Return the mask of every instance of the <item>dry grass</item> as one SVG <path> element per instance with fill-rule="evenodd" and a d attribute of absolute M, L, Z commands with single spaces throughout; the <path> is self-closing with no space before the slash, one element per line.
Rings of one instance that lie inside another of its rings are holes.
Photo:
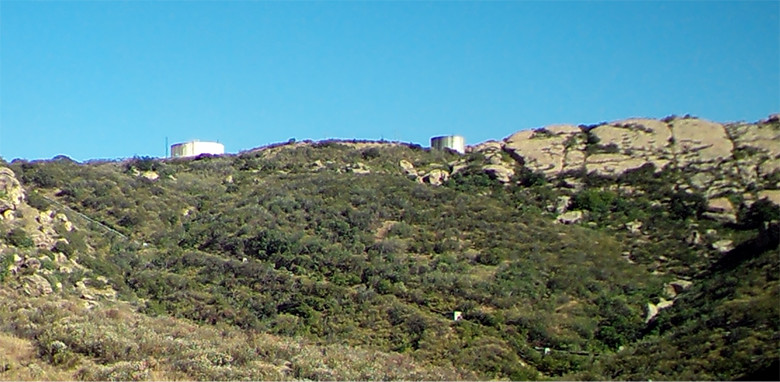
<path fill-rule="evenodd" d="M 70 371 L 60 369 L 42 361 L 38 356 L 36 347 L 32 341 L 10 335 L 6 333 L 0 333 L 0 380 L 16 380 L 20 381 L 43 380 L 74 380 L 74 373 Z"/>
<path fill-rule="evenodd" d="M 0 294 L 8 303 L 0 312 L 0 366 L 7 371 L 0 373 L 0 380 L 286 380 L 296 379 L 337 380 L 419 379 L 438 380 L 473 379 L 477 376 L 450 368 L 421 364 L 405 354 L 391 354 L 366 348 L 337 345 L 317 345 L 301 339 L 240 330 L 233 327 L 199 325 L 187 320 L 168 317 L 150 317 L 137 312 L 129 304 L 106 302 L 92 309 L 83 308 L 76 299 L 52 296 L 22 300 L 14 297 L 14 292 L 0 289 Z"/>

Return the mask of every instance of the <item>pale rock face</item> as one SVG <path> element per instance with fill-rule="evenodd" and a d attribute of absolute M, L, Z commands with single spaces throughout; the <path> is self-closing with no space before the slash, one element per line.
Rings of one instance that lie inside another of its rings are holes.
<path fill-rule="evenodd" d="M 743 125 L 733 125 L 728 128 L 729 132 L 733 139 L 737 148 L 751 147 L 765 153 L 769 157 L 773 158 L 780 154 L 780 147 L 776 142 L 780 141 L 780 129 L 767 125 L 741 124 Z"/>
<path fill-rule="evenodd" d="M 715 242 L 711 245 L 713 249 L 714 249 L 721 253 L 725 253 L 731 251 L 733 248 L 733 243 L 731 240 L 727 240 L 723 239 L 725 240 L 720 240 Z"/>
<path fill-rule="evenodd" d="M 676 298 L 680 294 L 687 290 L 694 284 L 690 281 L 684 280 L 676 280 L 665 284 L 664 289 L 664 294 L 669 298 Z"/>
<path fill-rule="evenodd" d="M 645 323 L 649 323 L 658 313 L 658 309 L 656 305 L 650 302 L 648 302 L 646 308 L 646 314 Z"/>
<path fill-rule="evenodd" d="M 428 173 L 424 176 L 422 178 L 423 181 L 428 183 L 432 185 L 438 186 L 446 182 L 449 178 L 449 172 L 439 169 L 433 169 Z"/>
<path fill-rule="evenodd" d="M 668 145 L 672 134 L 670 129 L 667 124 L 661 121 L 649 119 L 626 119 L 628 120 L 619 121 L 606 125 L 598 126 L 589 132 L 599 138 L 599 145 L 606 145 L 614 144 L 622 151 L 630 150 L 633 154 L 645 157 L 667 154 L 669 153 Z"/>
<path fill-rule="evenodd" d="M 661 298 L 657 305 L 650 302 L 647 303 L 647 313 L 645 323 L 649 322 L 657 315 L 660 310 L 666 309 L 674 305 L 674 300 L 666 300 Z"/>
<path fill-rule="evenodd" d="M 725 223 L 737 223 L 736 211 L 730 200 L 724 197 L 711 199 L 707 203 L 706 212 L 702 215 L 709 219 Z"/>
<path fill-rule="evenodd" d="M 153 171 L 146 171 L 142 173 L 141 172 L 141 176 L 149 180 L 153 181 L 158 179 L 159 178 L 159 174 L 157 172 Z"/>
<path fill-rule="evenodd" d="M 725 213 L 732 214 L 736 212 L 731 202 L 728 198 L 722 197 L 720 198 L 710 199 L 707 204 L 707 211 L 715 213 Z"/>
<path fill-rule="evenodd" d="M 412 163 L 406 160 L 402 160 L 398 162 L 400 166 L 407 176 L 417 176 L 418 174 L 417 170 L 414 167 Z"/>
<path fill-rule="evenodd" d="M 574 211 L 569 211 L 562 214 L 557 217 L 557 222 L 564 224 L 575 224 L 579 222 L 583 219 L 584 215 L 582 211 L 576 210 Z"/>
<path fill-rule="evenodd" d="M 768 159 L 762 162 L 757 166 L 757 170 L 758 176 L 762 177 L 766 177 L 776 172 L 780 172 L 780 157 L 775 159 Z M 780 144 L 780 140 L 774 143 L 776 144 Z"/>
<path fill-rule="evenodd" d="M 584 147 L 582 150 L 578 148 L 573 150 L 566 150 L 564 157 L 562 172 L 576 172 L 585 169 L 586 163 L 586 156 L 584 151 Z"/>
<path fill-rule="evenodd" d="M 50 248 L 54 246 L 55 241 L 54 236 L 56 236 L 56 232 L 51 228 L 47 229 L 39 230 L 43 227 L 38 228 L 40 229 L 30 233 L 30 236 L 34 243 L 37 248 Z"/>
<path fill-rule="evenodd" d="M 689 180 L 690 185 L 698 189 L 706 189 L 710 187 L 715 180 L 715 176 L 708 172 L 699 172 L 690 177 L 690 182 Z"/>
<path fill-rule="evenodd" d="M 486 155 L 486 158 L 491 165 L 501 165 L 504 163 L 500 154 L 496 153 L 490 153 Z"/>
<path fill-rule="evenodd" d="M 645 165 L 648 161 L 643 158 L 639 158 L 623 154 L 607 154 L 596 154 L 588 156 L 586 160 L 586 171 L 589 173 L 595 173 L 599 175 L 619 175 L 629 170 L 636 169 Z"/>
<path fill-rule="evenodd" d="M 521 161 L 529 170 L 542 172 L 547 176 L 556 176 L 563 170 L 566 151 L 566 144 L 568 140 L 581 132 L 581 128 L 571 125 L 555 125 L 544 127 L 546 133 L 536 130 L 527 130 L 518 132 L 507 138 L 505 142 L 504 149 L 517 160 Z"/>
<path fill-rule="evenodd" d="M 640 221 L 635 221 L 637 220 L 630 222 L 625 224 L 626 229 L 631 233 L 634 234 L 641 233 L 641 228 L 644 224 Z"/>
<path fill-rule="evenodd" d="M 581 128 L 577 126 L 566 124 L 560 124 L 547 126 L 544 129 L 553 134 L 560 135 L 569 135 L 576 134 L 581 132 Z"/>
<path fill-rule="evenodd" d="M 780 206 L 780 190 L 763 190 L 758 192 L 758 200 L 763 199 L 765 198 L 777 205 Z"/>
<path fill-rule="evenodd" d="M 483 167 L 484 172 L 493 178 L 505 184 L 510 182 L 512 176 L 516 175 L 515 174 L 514 169 L 506 167 L 500 164 L 491 164 Z"/>
<path fill-rule="evenodd" d="M 661 310 L 671 307 L 674 303 L 674 300 L 667 300 L 661 299 L 657 305 L 656 305 L 660 311 Z"/>
<path fill-rule="evenodd" d="M 565 213 L 567 211 L 570 204 L 571 198 L 572 197 L 564 195 L 558 197 L 556 202 L 555 211 L 558 215 Z"/>
<path fill-rule="evenodd" d="M 18 206 L 22 204 L 24 200 L 24 191 L 22 188 L 20 183 L 11 169 L 4 167 L 0 167 L 0 214 L 8 210 L 16 210 Z"/>
<path fill-rule="evenodd" d="M 468 165 L 465 163 L 460 163 L 456 164 L 453 164 L 451 170 L 452 168 L 452 170 L 451 174 L 454 175 L 462 171 L 467 168 L 468 168 Z"/>
<path fill-rule="evenodd" d="M 677 280 L 670 282 L 668 285 L 672 287 L 675 291 L 678 294 L 690 288 L 693 284 L 693 282 L 685 280 Z"/>
<path fill-rule="evenodd" d="M 597 138 L 600 146 L 612 146 L 617 148 L 619 153 L 590 155 L 587 159 L 587 172 L 595 172 L 600 175 L 618 175 L 641 166 L 647 163 L 653 163 L 658 172 L 668 164 L 672 154 L 669 141 L 672 135 L 671 130 L 665 122 L 651 119 L 627 119 L 595 127 L 589 133 Z"/>
<path fill-rule="evenodd" d="M 735 155 L 738 159 L 734 165 L 738 168 L 739 176 L 744 184 L 748 184 L 752 182 L 756 182 L 780 169 L 780 129 L 772 125 L 750 124 L 734 124 L 726 128 L 734 143 L 735 149 Z"/>
<path fill-rule="evenodd" d="M 737 218 L 735 214 L 705 212 L 701 215 L 705 218 L 715 221 L 723 223 L 732 223 L 732 224 L 737 222 Z"/>
<path fill-rule="evenodd" d="M 470 151 L 477 152 L 499 152 L 503 150 L 503 143 L 497 141 L 491 140 L 479 144 L 472 147 Z"/>
<path fill-rule="evenodd" d="M 766 186 L 765 179 L 780 170 L 780 126 L 777 122 L 758 124 L 730 124 L 726 126 L 714 122 L 693 118 L 674 119 L 668 122 L 654 119 L 634 118 L 607 123 L 590 129 L 587 133 L 597 138 L 599 146 L 612 149 L 591 152 L 584 129 L 571 125 L 546 126 L 542 129 L 518 131 L 501 142 L 490 141 L 472 147 L 472 151 L 483 152 L 490 165 L 502 165 L 500 156 L 492 155 L 502 149 L 531 171 L 541 172 L 548 177 L 566 177 L 567 173 L 575 174 L 583 171 L 597 175 L 615 177 L 648 164 L 653 164 L 657 172 L 670 167 L 683 170 L 686 175 L 677 185 L 685 189 L 692 187 L 709 197 L 741 192 L 752 183 Z M 717 216 L 731 221 L 731 212 Z M 462 169 L 453 167 L 453 173 Z"/>
<path fill-rule="evenodd" d="M 671 122 L 671 129 L 674 140 L 673 148 L 678 167 L 686 167 L 691 165 L 703 170 L 715 168 L 719 163 L 732 157 L 734 146 L 722 124 L 699 119 L 676 119 Z"/>
<path fill-rule="evenodd" d="M 53 290 L 50 283 L 43 276 L 35 274 L 36 275 L 25 276 L 23 279 L 24 287 L 23 285 L 23 290 L 28 296 L 35 297 L 46 295 L 53 293 Z"/>

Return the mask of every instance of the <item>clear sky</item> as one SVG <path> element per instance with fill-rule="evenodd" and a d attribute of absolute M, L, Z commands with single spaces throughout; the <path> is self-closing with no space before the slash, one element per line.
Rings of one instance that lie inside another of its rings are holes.
<path fill-rule="evenodd" d="M 0 1 L 0 154 L 5 160 L 50 158 L 62 154 L 77 160 L 165 155 L 166 136 L 170 144 L 193 139 L 221 141 L 231 153 L 289 139 L 351 138 L 400 140 L 428 146 L 431 135 L 464 134 L 468 144 L 505 137 L 518 130 L 559 123 L 588 124 L 637 116 L 660 118 L 672 114 L 689 114 L 716 121 L 759 120 L 780 110 L 780 1 L 536 2 L 526 1 L 426 2 L 108 1 Z"/>

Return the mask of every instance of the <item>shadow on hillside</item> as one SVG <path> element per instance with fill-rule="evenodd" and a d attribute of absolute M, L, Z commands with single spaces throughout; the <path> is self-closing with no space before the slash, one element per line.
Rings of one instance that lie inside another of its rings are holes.
<path fill-rule="evenodd" d="M 776 359 L 769 365 L 749 373 L 736 380 L 743 381 L 780 381 L 780 360 Z"/>
<path fill-rule="evenodd" d="M 732 269 L 745 261 L 755 257 L 767 251 L 776 250 L 780 244 L 780 223 L 774 222 L 759 230 L 758 235 L 754 238 L 743 242 L 720 258 L 713 266 L 713 270 L 716 272 Z"/>

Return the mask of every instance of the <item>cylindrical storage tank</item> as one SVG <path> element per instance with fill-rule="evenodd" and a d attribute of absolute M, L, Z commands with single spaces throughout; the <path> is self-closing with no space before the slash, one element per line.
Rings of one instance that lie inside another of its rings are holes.
<path fill-rule="evenodd" d="M 171 145 L 171 157 L 190 157 L 202 154 L 224 154 L 224 145 L 216 142 L 211 142 L 192 141 L 188 142 Z"/>
<path fill-rule="evenodd" d="M 461 154 L 465 154 L 465 137 L 458 135 L 452 135 L 450 136 L 440 136 L 431 138 L 431 147 L 435 149 L 443 150 L 444 149 L 450 149 L 455 151 Z"/>

